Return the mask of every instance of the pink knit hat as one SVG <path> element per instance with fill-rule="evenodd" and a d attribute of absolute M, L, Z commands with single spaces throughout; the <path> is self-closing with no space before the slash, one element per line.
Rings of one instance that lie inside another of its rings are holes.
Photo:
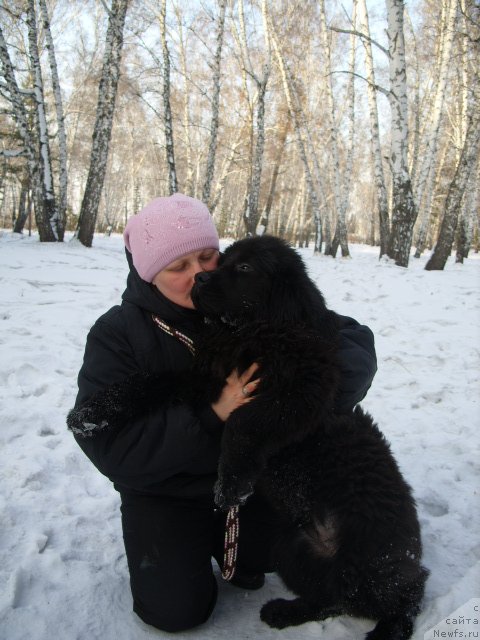
<path fill-rule="evenodd" d="M 133 263 L 140 277 L 147 282 L 152 282 L 157 273 L 178 258 L 191 252 L 209 248 L 219 249 L 219 238 L 211 216 L 206 206 L 198 200 L 175 192 L 171 197 L 158 197 L 145 206 L 140 212 L 129 219 L 124 232 L 124 239 L 127 250 L 132 254 Z"/>

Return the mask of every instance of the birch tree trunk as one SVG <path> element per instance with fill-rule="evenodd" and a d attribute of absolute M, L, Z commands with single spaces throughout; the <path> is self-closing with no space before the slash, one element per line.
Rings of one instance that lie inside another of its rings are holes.
<path fill-rule="evenodd" d="M 365 58 L 369 112 L 371 132 L 371 139 L 377 202 L 380 234 L 380 257 L 387 254 L 390 231 L 389 209 L 380 138 L 376 86 L 372 49 L 367 9 L 365 0 L 358 0 L 359 18 L 359 31 L 367 36 L 362 41 L 365 51 Z"/>
<path fill-rule="evenodd" d="M 42 25 L 45 36 L 51 74 L 51 78 L 56 112 L 59 160 L 58 203 L 58 232 L 59 240 L 63 242 L 66 220 L 68 179 L 67 166 L 67 142 L 65 128 L 63 105 L 54 46 L 53 39 L 51 34 L 49 17 L 45 0 L 39 0 L 39 4 L 42 17 Z"/>
<path fill-rule="evenodd" d="M 340 243 L 343 257 L 349 256 L 346 223 L 346 208 L 348 201 L 348 192 L 346 198 L 342 198 L 342 190 L 338 138 L 337 134 L 338 128 L 335 117 L 336 109 L 333 95 L 331 65 L 331 54 L 328 29 L 327 29 L 324 0 L 320 0 L 320 35 L 326 63 L 325 71 L 327 78 L 325 85 L 330 119 L 330 144 L 329 144 L 333 167 L 334 193 L 336 216 L 336 228 L 329 255 L 335 257 Z M 353 108 L 354 94 L 354 71 L 350 70 L 350 78 L 348 94 L 348 100 L 352 101 L 347 110 Z M 353 36 L 353 68 L 355 65 L 355 51 L 354 46 L 355 36 Z M 352 65 L 352 57 L 349 64 Z M 353 117 L 350 112 L 349 117 Z M 353 125 L 351 131 L 353 135 Z"/>
<path fill-rule="evenodd" d="M 388 256 L 393 259 L 398 266 L 408 267 L 414 225 L 417 217 L 417 210 L 414 199 L 408 165 L 408 109 L 406 71 L 405 49 L 403 25 L 404 11 L 404 0 L 386 0 L 388 21 L 389 61 L 390 89 L 389 98 L 391 113 L 391 147 L 390 160 L 392 175 L 392 213 L 391 230 L 388 247 Z"/>
<path fill-rule="evenodd" d="M 431 236 L 434 231 L 431 224 L 432 219 L 433 199 L 433 189 L 427 196 L 423 206 L 424 207 L 422 223 L 421 223 L 417 239 L 417 245 L 414 257 L 418 259 L 421 255 L 428 244 L 430 244 L 430 240 Z M 434 173 L 434 183 L 439 184 L 450 149 L 451 145 L 451 140 L 447 140 L 444 144 L 437 161 Z M 460 151 L 463 145 L 464 137 L 459 145 Z"/>
<path fill-rule="evenodd" d="M 316 239 L 314 253 L 320 253 L 323 238 L 322 231 L 322 227 L 319 202 L 308 160 L 307 154 L 302 134 L 301 122 L 299 113 L 294 103 L 289 75 L 280 45 L 272 24 L 270 16 L 267 22 L 269 30 L 270 39 L 277 59 L 288 108 L 293 125 L 299 153 L 304 169 L 307 188 L 316 230 Z"/>
<path fill-rule="evenodd" d="M 205 179 L 202 196 L 203 201 L 208 207 L 210 203 L 211 188 L 213 180 L 215 164 L 217 144 L 219 120 L 220 77 L 221 75 L 221 57 L 224 37 L 224 33 L 226 6 L 226 0 L 219 0 L 219 14 L 217 27 L 216 50 L 213 64 L 212 109 L 212 115 L 210 129 L 210 140 L 207 159 Z"/>
<path fill-rule="evenodd" d="M 210 212 L 213 214 L 219 203 L 226 185 L 228 176 L 232 170 L 235 161 L 238 154 L 238 149 L 241 144 L 246 133 L 247 126 L 238 129 L 238 134 L 236 139 L 231 146 L 228 154 L 223 163 L 221 172 L 216 184 L 212 198 L 212 202 L 210 206 Z"/>
<path fill-rule="evenodd" d="M 451 253 L 458 219 L 464 193 L 471 173 L 474 169 L 480 149 L 480 119 L 477 111 L 471 116 L 466 134 L 465 141 L 455 173 L 449 188 L 445 204 L 443 218 L 437 243 L 433 253 L 425 267 L 426 270 L 443 270 L 446 263 Z"/>
<path fill-rule="evenodd" d="M 59 213 L 55 198 L 49 137 L 43 87 L 43 81 L 38 48 L 38 33 L 34 0 L 28 0 L 27 9 L 27 17 L 29 52 L 34 80 L 35 112 L 39 149 L 40 172 L 42 183 L 42 194 L 44 201 L 45 214 L 48 218 L 54 236 L 53 240 L 60 240 L 60 232 L 63 238 L 63 229 L 60 229 Z"/>
<path fill-rule="evenodd" d="M 29 190 L 30 186 L 30 182 L 29 177 L 24 175 L 21 180 L 21 188 L 19 201 L 18 214 L 14 224 L 13 231 L 15 233 L 22 233 L 29 213 L 27 205 L 28 195 Z"/>
<path fill-rule="evenodd" d="M 276 145 L 276 152 L 269 190 L 265 205 L 260 216 L 259 225 L 263 228 L 263 233 L 267 232 L 272 207 L 279 173 L 289 128 L 290 119 L 286 115 L 285 121 L 280 123 L 280 135 Z"/>
<path fill-rule="evenodd" d="M 12 109 L 13 117 L 16 122 L 19 136 L 24 146 L 23 152 L 26 156 L 28 169 L 33 195 L 37 228 L 41 242 L 55 241 L 56 239 L 49 217 L 49 209 L 45 206 L 44 181 L 41 175 L 41 165 L 38 155 L 38 147 L 36 137 L 31 129 L 25 101 L 25 92 L 20 91 L 1 26 L 0 27 L 0 58 L 2 65 L 2 72 Z"/>
<path fill-rule="evenodd" d="M 312 133 L 299 97 L 294 78 L 289 68 L 285 64 L 285 70 L 290 88 L 292 100 L 293 101 L 300 130 L 307 156 L 311 158 L 313 166 L 312 177 L 317 196 L 317 202 L 321 197 L 322 203 L 318 202 L 320 221 L 323 225 L 317 231 L 316 237 L 320 238 L 325 241 L 325 254 L 329 254 L 331 245 L 331 234 L 330 213 L 327 206 L 328 200 L 326 194 L 327 193 L 326 182 L 321 170 Z M 321 219 L 321 214 L 322 206 L 325 211 L 325 215 Z M 321 251 L 321 246 L 322 242 L 320 242 L 320 246 L 317 251 Z"/>
<path fill-rule="evenodd" d="M 413 64 L 415 68 L 415 80 L 413 92 L 412 108 L 413 116 L 413 130 L 410 136 L 410 152 L 409 167 L 412 184 L 414 185 L 418 168 L 420 139 L 420 124 L 421 108 L 420 85 L 420 78 L 421 76 L 418 53 L 417 40 L 414 27 L 407 8 L 406 10 L 406 16 L 410 31 L 409 38 L 412 50 Z"/>
<path fill-rule="evenodd" d="M 458 227 L 456 241 L 456 263 L 462 263 L 467 258 L 471 245 L 476 211 L 475 207 L 479 200 L 480 167 L 480 163 L 477 157 L 477 167 L 476 171 L 472 171 L 470 175 L 470 179 L 464 195 L 464 201 L 463 212 Z"/>
<path fill-rule="evenodd" d="M 265 98 L 267 85 L 270 74 L 271 60 L 269 33 L 267 25 L 266 0 L 262 0 L 262 10 L 264 31 L 267 54 L 267 62 L 263 65 L 262 76 L 254 72 L 247 51 L 246 33 L 243 15 L 243 0 L 239 1 L 239 12 L 241 16 L 242 40 L 245 48 L 244 63 L 249 66 L 248 73 L 253 78 L 257 90 L 256 133 L 255 145 L 253 150 L 251 178 L 243 217 L 247 235 L 262 235 L 266 229 L 259 223 L 259 201 L 265 142 Z"/>
<path fill-rule="evenodd" d="M 435 92 L 435 96 L 428 122 L 425 128 L 423 154 L 415 190 L 416 202 L 423 213 L 417 240 L 417 250 L 414 257 L 419 257 L 424 248 L 429 224 L 431 206 L 435 184 L 435 169 L 438 156 L 438 148 L 440 127 L 442 118 L 448 77 L 448 72 L 451 65 L 451 60 L 453 41 L 458 3 L 458 0 L 445 0 L 446 4 L 445 18 L 442 28 L 442 35 L 441 56 L 438 74 L 438 80 Z"/>
<path fill-rule="evenodd" d="M 256 142 L 253 157 L 253 168 L 250 188 L 247 197 L 247 207 L 244 213 L 244 221 L 248 235 L 260 235 L 264 232 L 258 226 L 260 214 L 258 210 L 261 180 L 263 155 L 265 143 L 265 97 L 267 84 L 270 71 L 269 65 L 265 65 L 263 76 L 260 80 L 256 77 L 258 91 L 257 95 Z"/>
<path fill-rule="evenodd" d="M 193 197 L 195 192 L 194 185 L 194 174 L 192 146 L 191 138 L 190 115 L 190 109 L 189 92 L 187 68 L 187 56 L 185 42 L 183 32 L 182 15 L 177 5 L 175 11 L 177 18 L 179 33 L 179 38 L 180 56 L 182 72 L 184 78 L 183 97 L 184 102 L 183 109 L 183 119 L 185 135 L 186 159 L 187 168 L 184 191 L 185 194 Z"/>
<path fill-rule="evenodd" d="M 123 32 L 129 0 L 112 0 L 109 16 L 102 72 L 99 88 L 97 108 L 93 136 L 89 170 L 75 237 L 87 247 L 91 247 L 101 198 L 106 171 L 118 83 L 120 74 L 120 66 L 123 44 Z"/>
<path fill-rule="evenodd" d="M 168 183 L 169 195 L 175 194 L 178 190 L 178 185 L 175 161 L 174 145 L 173 124 L 170 99 L 170 56 L 167 42 L 166 27 L 166 0 L 162 0 L 160 12 L 160 26 L 162 46 L 163 62 L 163 99 L 165 140 L 166 158 L 168 169 Z"/>

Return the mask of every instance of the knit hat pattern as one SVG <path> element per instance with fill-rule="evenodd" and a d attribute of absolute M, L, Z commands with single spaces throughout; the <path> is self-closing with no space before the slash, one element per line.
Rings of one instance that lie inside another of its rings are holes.
<path fill-rule="evenodd" d="M 191 252 L 212 248 L 219 249 L 219 238 L 212 218 L 206 205 L 198 200 L 182 194 L 176 193 L 168 197 L 157 197 L 144 207 L 140 212 L 129 219 L 124 232 L 124 240 L 126 248 L 132 255 L 132 261 L 140 277 L 147 282 L 152 282 L 155 276 L 170 263 Z"/>

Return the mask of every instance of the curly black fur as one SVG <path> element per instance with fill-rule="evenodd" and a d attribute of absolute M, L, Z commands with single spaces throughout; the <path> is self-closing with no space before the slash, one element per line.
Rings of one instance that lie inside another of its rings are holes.
<path fill-rule="evenodd" d="M 342 614 L 378 619 L 376 627 L 366 636 L 370 640 L 405 640 L 410 637 L 421 600 L 427 573 L 421 564 L 420 529 L 410 488 L 404 480 L 384 438 L 370 416 L 358 408 L 350 415 L 338 416 L 332 411 L 338 380 L 336 315 L 326 308 L 322 295 L 310 279 L 298 254 L 280 239 L 264 237 L 244 239 L 228 248 L 216 272 L 199 274 L 192 294 L 196 307 L 211 321 L 198 348 L 192 380 L 179 395 L 191 402 L 210 402 L 218 397 L 224 380 L 234 367 L 244 371 L 253 361 L 260 363 L 260 382 L 254 399 L 234 412 L 225 425 L 216 489 L 216 503 L 224 508 L 244 502 L 255 488 L 281 513 L 283 524 L 272 552 L 275 566 L 286 586 L 299 596 L 293 600 L 276 599 L 265 604 L 260 618 L 276 629 Z M 108 413 L 109 389 L 80 409 L 93 424 L 127 419 L 127 411 L 138 411 L 142 403 L 172 393 L 179 381 L 150 378 L 147 386 L 129 380 L 114 389 L 115 417 Z M 79 425 L 78 415 L 69 415 L 71 429 Z M 124 414 L 119 406 L 124 398 Z"/>

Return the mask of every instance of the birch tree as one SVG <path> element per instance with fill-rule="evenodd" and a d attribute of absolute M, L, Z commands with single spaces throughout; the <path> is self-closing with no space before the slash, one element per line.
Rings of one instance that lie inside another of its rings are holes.
<path fill-rule="evenodd" d="M 203 189 L 202 198 L 203 202 L 209 206 L 210 202 L 211 189 L 214 173 L 218 137 L 219 117 L 220 86 L 222 50 L 223 45 L 225 24 L 226 0 L 219 0 L 219 15 L 217 21 L 216 48 L 212 69 L 212 114 L 210 128 L 210 139 L 206 167 L 205 179 Z"/>
<path fill-rule="evenodd" d="M 247 134 L 247 127 L 244 126 L 238 129 L 236 139 L 231 143 L 229 151 L 223 162 L 219 177 L 218 177 L 211 200 L 210 210 L 212 214 L 216 209 L 223 195 L 227 183 L 227 179 L 233 169 L 234 163 L 238 158 L 239 152 L 239 148 Z"/>
<path fill-rule="evenodd" d="M 464 143 L 454 176 L 449 188 L 445 204 L 443 217 L 436 246 L 431 257 L 425 266 L 425 270 L 442 270 L 446 263 L 451 253 L 461 205 L 470 175 L 476 164 L 480 147 L 480 116 L 477 103 L 477 110 L 470 117 Z"/>
<path fill-rule="evenodd" d="M 275 146 L 276 152 L 274 159 L 273 169 L 266 201 L 259 220 L 259 224 L 266 233 L 269 223 L 277 182 L 284 153 L 285 146 L 290 127 L 290 119 L 287 112 L 286 114 L 282 108 L 280 113 L 281 117 L 279 124 L 280 132 Z"/>
<path fill-rule="evenodd" d="M 19 201 L 18 212 L 13 229 L 14 233 L 22 233 L 26 222 L 31 213 L 30 184 L 30 180 L 28 174 L 25 174 L 20 177 L 21 183 L 21 188 Z"/>
<path fill-rule="evenodd" d="M 454 175 L 449 186 L 443 210 L 443 215 L 436 245 L 434 250 L 425 268 L 429 270 L 439 270 L 443 269 L 451 252 L 459 220 L 466 216 L 466 225 L 469 217 L 470 199 L 471 193 L 467 193 L 467 186 L 471 192 L 475 192 L 474 183 L 478 169 L 478 159 L 480 151 L 480 76 L 478 68 L 478 57 L 480 53 L 480 13 L 473 3 L 468 3 L 461 0 L 461 11 L 462 25 L 459 44 L 462 62 L 461 79 L 460 92 L 460 120 L 456 130 L 455 143 L 457 147 L 457 155 Z M 460 243 L 457 259 L 465 255 L 466 236 L 459 227 Z"/>
<path fill-rule="evenodd" d="M 193 155 L 191 136 L 191 127 L 190 122 L 191 118 L 190 111 L 190 94 L 188 82 L 186 42 L 184 38 L 182 19 L 182 14 L 179 7 L 175 5 L 175 12 L 177 19 L 179 38 L 179 43 L 181 67 L 184 80 L 183 93 L 183 99 L 184 103 L 183 110 L 183 126 L 185 134 L 186 159 L 187 167 L 184 190 L 184 193 L 190 196 L 194 196 L 194 178 Z"/>
<path fill-rule="evenodd" d="M 393 259 L 398 266 L 408 267 L 414 225 L 417 217 L 417 210 L 413 194 L 408 164 L 408 107 L 404 32 L 403 28 L 404 18 L 404 0 L 386 0 L 388 23 L 389 61 L 390 90 L 388 94 L 391 111 L 391 139 L 390 162 L 392 174 L 392 203 L 391 230 L 388 247 L 388 256 Z"/>
<path fill-rule="evenodd" d="M 302 135 L 301 116 L 294 100 L 288 69 L 270 16 L 268 15 L 267 24 L 269 31 L 270 40 L 277 60 L 289 113 L 293 126 L 299 154 L 303 164 L 308 194 L 311 206 L 316 229 L 315 252 L 320 252 L 322 243 L 322 226 L 319 201 L 308 159 L 306 147 Z"/>
<path fill-rule="evenodd" d="M 261 75 L 254 70 L 249 54 L 245 24 L 243 0 L 239 0 L 238 4 L 240 24 L 240 39 L 241 57 L 246 73 L 252 78 L 256 91 L 256 95 L 253 101 L 256 105 L 256 136 L 254 133 L 252 120 L 252 157 L 250 177 L 243 215 L 247 235 L 261 235 L 265 230 L 265 226 L 259 224 L 260 211 L 259 206 L 260 189 L 263 165 L 263 158 L 265 143 L 265 96 L 271 68 L 271 57 L 269 33 L 267 26 L 266 5 L 266 0 L 262 0 L 263 27 L 266 53 Z"/>
<path fill-rule="evenodd" d="M 0 25 L 0 57 L 5 85 L 4 89 L 7 93 L 12 110 L 12 114 L 17 126 L 19 136 L 23 144 L 23 148 L 12 152 L 16 155 L 25 154 L 33 194 L 35 213 L 35 218 L 41 242 L 57 241 L 58 233 L 56 226 L 55 210 L 52 206 L 52 201 L 47 196 L 45 189 L 46 180 L 42 171 L 46 164 L 39 158 L 38 131 L 32 129 L 26 101 L 38 98 L 38 93 L 33 90 L 21 90 L 18 84 L 3 32 Z M 39 122 L 38 117 L 35 120 L 38 128 Z"/>
<path fill-rule="evenodd" d="M 389 208 L 380 137 L 377 98 L 377 86 L 374 67 L 368 15 L 365 0 L 358 0 L 358 26 L 360 33 L 365 35 L 362 39 L 365 52 L 365 61 L 370 125 L 373 162 L 380 235 L 380 257 L 387 254 L 390 229 Z"/>
<path fill-rule="evenodd" d="M 101 79 L 99 85 L 97 109 L 93 135 L 89 170 L 75 237 L 87 247 L 91 247 L 101 198 L 107 165 L 117 90 L 120 73 L 120 66 L 123 44 L 123 32 L 129 0 L 112 0 L 109 16 Z"/>
<path fill-rule="evenodd" d="M 331 66 L 331 52 L 325 12 L 325 0 L 320 0 L 320 34 L 325 60 L 325 72 L 327 76 L 325 85 L 329 110 L 330 126 L 330 142 L 329 146 L 333 165 L 334 196 L 336 215 L 336 227 L 333 241 L 328 253 L 335 257 L 340 243 L 343 257 L 349 256 L 346 223 L 346 208 L 348 204 L 348 184 L 344 185 L 344 197 L 342 197 L 342 189 L 338 137 L 337 133 L 338 129 L 335 116 L 336 110 L 333 93 Z M 350 68 L 350 75 L 348 97 L 352 110 L 354 106 L 354 85 L 355 49 L 355 36 L 352 34 L 353 40 L 352 46 L 353 68 Z M 353 139 L 353 122 L 350 122 L 350 131 Z M 350 112 L 349 117 L 353 120 L 354 115 Z M 352 58 L 349 66 L 352 67 Z"/>
<path fill-rule="evenodd" d="M 58 232 L 59 240 L 63 241 L 66 220 L 67 200 L 68 179 L 67 166 L 67 144 L 62 96 L 53 39 L 51 33 L 49 17 L 45 0 L 39 0 L 39 4 L 42 20 L 42 26 L 45 37 L 48 54 L 52 86 L 53 90 L 57 124 L 58 150 L 59 159 L 58 198 L 57 204 L 58 210 Z"/>
<path fill-rule="evenodd" d="M 27 18 L 29 51 L 34 81 L 35 113 L 35 118 L 38 135 L 40 172 L 42 183 L 45 209 L 52 229 L 55 240 L 63 240 L 64 229 L 60 218 L 55 196 L 50 145 L 50 139 L 47 121 L 47 116 L 44 95 L 43 82 L 38 45 L 38 33 L 35 6 L 35 0 L 28 0 L 27 7 Z"/>
<path fill-rule="evenodd" d="M 440 135 L 440 127 L 444 111 L 443 107 L 445 101 L 446 87 L 449 76 L 458 3 L 458 0 L 445 0 L 445 9 L 442 27 L 438 78 L 433 102 L 423 138 L 423 146 L 422 159 L 418 173 L 415 189 L 416 202 L 422 213 L 417 240 L 417 250 L 414 257 L 420 257 L 425 245 L 428 229 L 435 186 L 435 171 L 438 155 L 438 150 Z"/>
<path fill-rule="evenodd" d="M 319 243 L 314 250 L 321 251 L 322 242 L 325 241 L 325 253 L 329 254 L 332 239 L 331 232 L 330 217 L 327 205 L 328 200 L 327 195 L 326 179 L 321 169 L 315 142 L 312 134 L 311 127 L 306 116 L 302 103 L 299 96 L 296 80 L 287 63 L 285 63 L 284 68 L 287 84 L 290 94 L 290 100 L 296 113 L 297 130 L 297 141 L 301 156 L 300 143 L 298 137 L 300 134 L 306 155 L 307 165 L 311 162 L 312 168 L 309 167 L 313 187 L 315 190 L 316 201 L 318 208 L 318 219 L 313 202 L 312 207 L 314 211 L 314 221 L 318 222 L 317 231 L 317 237 Z M 322 209 L 326 215 L 321 216 Z"/>
<path fill-rule="evenodd" d="M 166 0 L 162 0 L 160 15 L 160 25 L 163 60 L 163 100 L 165 141 L 166 157 L 168 169 L 168 178 L 169 196 L 178 191 L 178 185 L 175 161 L 173 127 L 172 114 L 170 100 L 170 55 L 167 42 L 166 25 Z"/>
<path fill-rule="evenodd" d="M 478 210 L 480 190 L 479 188 L 480 180 L 480 162 L 477 156 L 477 169 L 470 172 L 470 179 L 464 194 L 464 201 L 462 209 L 462 214 L 457 227 L 456 240 L 456 263 L 462 263 L 468 256 L 472 240 L 475 216 Z"/>

